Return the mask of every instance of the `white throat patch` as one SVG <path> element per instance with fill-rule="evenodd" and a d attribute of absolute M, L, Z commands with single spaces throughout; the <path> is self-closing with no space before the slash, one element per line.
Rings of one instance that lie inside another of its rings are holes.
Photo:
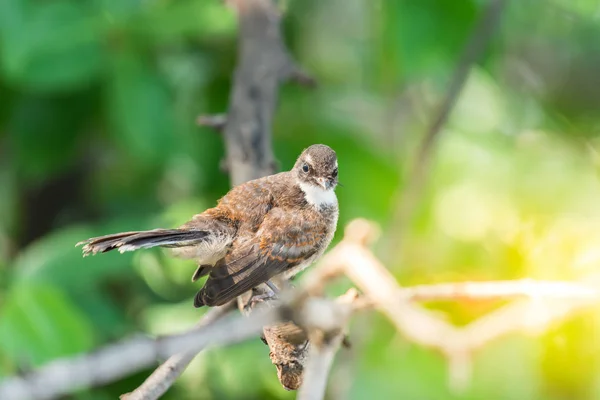
<path fill-rule="evenodd" d="M 317 207 L 337 204 L 337 198 L 333 189 L 325 190 L 323 188 L 303 182 L 299 182 L 299 185 L 302 191 L 304 192 L 306 201 L 310 204 Z"/>

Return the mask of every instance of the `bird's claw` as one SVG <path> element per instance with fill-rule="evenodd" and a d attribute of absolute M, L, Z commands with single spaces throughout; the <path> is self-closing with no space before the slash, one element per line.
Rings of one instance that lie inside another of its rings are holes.
<path fill-rule="evenodd" d="M 252 295 L 248 300 L 244 306 L 244 311 L 249 311 L 253 308 L 259 303 L 270 300 L 274 300 L 278 298 L 278 294 L 268 286 L 263 292 L 261 289 L 261 293 L 255 294 L 253 293 Z M 256 290 L 257 289 L 253 289 L 253 292 Z"/>

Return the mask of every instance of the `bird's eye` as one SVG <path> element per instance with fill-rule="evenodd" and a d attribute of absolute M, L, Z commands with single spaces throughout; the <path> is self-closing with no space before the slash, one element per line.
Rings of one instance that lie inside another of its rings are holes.
<path fill-rule="evenodd" d="M 308 172 L 310 168 L 308 164 L 303 164 L 302 168 L 303 172 L 308 173 Z"/>
<path fill-rule="evenodd" d="M 334 177 L 334 178 L 338 176 L 338 168 L 336 168 L 332 173 L 332 177 Z"/>

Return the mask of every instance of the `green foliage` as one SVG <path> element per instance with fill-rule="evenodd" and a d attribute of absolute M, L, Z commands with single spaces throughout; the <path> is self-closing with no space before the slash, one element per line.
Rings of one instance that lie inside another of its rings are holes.
<path fill-rule="evenodd" d="M 15 102 L 12 118 L 8 126 L 15 161 L 13 165 L 19 172 L 21 179 L 41 181 L 65 170 L 72 166 L 73 160 L 77 155 L 78 133 L 89 114 L 90 106 L 86 101 L 85 94 L 68 98 L 50 98 L 39 96 L 25 95 Z M 37 118 L 30 118 L 33 114 Z"/>
<path fill-rule="evenodd" d="M 144 164 L 159 165 L 171 154 L 174 130 L 173 117 L 169 108 L 170 99 L 164 83 L 158 75 L 141 59 L 139 54 L 123 53 L 116 56 L 114 62 L 113 80 L 110 84 L 107 99 L 110 115 L 115 128 L 110 131 L 119 139 L 115 141 L 124 147 L 126 154 Z"/>
<path fill-rule="evenodd" d="M 104 260 L 99 257 L 92 257 L 84 259 L 81 255 L 81 249 L 74 246 L 80 239 L 94 236 L 94 232 L 88 229 L 74 228 L 66 228 L 49 235 L 27 247 L 14 262 L 14 279 L 18 282 L 49 282 L 61 286 L 65 289 L 73 289 L 92 286 L 101 279 L 111 275 L 118 277 L 126 277 L 132 273 L 125 267 L 130 263 L 130 254 L 119 257 L 115 254 L 107 254 Z"/>
<path fill-rule="evenodd" d="M 500 29 L 469 77 L 434 152 L 423 195 L 406 226 L 398 227 L 395 220 L 417 145 L 436 112 L 463 47 L 487 1 L 412 0 L 284 1 L 286 39 L 298 61 L 320 81 L 316 91 L 284 85 L 273 124 L 275 153 L 283 169 L 289 168 L 302 148 L 318 142 L 334 146 L 340 159 L 340 228 L 355 216 L 373 219 L 382 226 L 384 239 L 376 248 L 378 255 L 403 284 L 521 278 L 580 279 L 597 270 L 600 235 L 598 168 L 600 33 L 596 1 L 508 2 Z M 226 111 L 237 50 L 236 16 L 219 0 L 146 1 L 134 0 L 0 0 L 0 376 L 14 374 L 62 356 L 91 350 L 134 333 L 169 334 L 193 325 L 203 313 L 190 305 L 198 284 L 190 283 L 193 262 L 172 259 L 160 250 L 82 258 L 76 241 L 118 231 L 177 225 L 213 204 L 229 187 L 226 174 L 218 169 L 224 151 L 221 137 L 194 125 L 197 114 Z M 596 399 L 600 393 L 596 309 L 537 338 L 516 335 L 493 342 L 476 353 L 472 385 L 463 393 L 453 393 L 448 386 L 448 367 L 440 355 L 404 340 L 382 315 L 359 316 L 351 327 L 352 350 L 343 350 L 334 369 L 345 370 L 347 398 L 462 399 Z M 295 397 L 279 386 L 265 346 L 258 340 L 202 353 L 165 399 L 286 399 Z M 498 307 L 499 303 L 454 302 L 427 305 L 455 323 L 466 324 Z M 148 370 L 114 384 L 73 395 L 79 399 L 112 399 L 141 383 Z M 342 291 L 348 282 L 340 282 L 331 291 Z M 337 396 L 345 396 L 341 383 Z"/>
<path fill-rule="evenodd" d="M 54 286 L 49 284 L 27 285 L 17 284 L 9 291 L 0 316 L 0 345 L 4 353 L 21 366 L 37 366 L 54 358 L 90 350 L 95 342 L 92 322 Z"/>
<path fill-rule="evenodd" d="M 38 90 L 64 90 L 87 83 L 101 72 L 103 57 L 101 42 L 102 25 L 100 20 L 87 10 L 84 4 L 68 0 L 47 2 L 9 0 L 3 3 L 0 9 L 3 44 L 3 68 L 8 81 Z"/>

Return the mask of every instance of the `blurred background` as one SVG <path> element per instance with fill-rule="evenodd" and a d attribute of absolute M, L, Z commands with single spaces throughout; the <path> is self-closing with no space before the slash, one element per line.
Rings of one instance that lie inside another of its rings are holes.
<path fill-rule="evenodd" d="M 400 227 L 397 218 L 414 153 L 446 90 L 464 43 L 486 2 L 477 0 L 289 0 L 279 4 L 285 9 L 284 34 L 293 54 L 320 82 L 316 90 L 284 86 L 274 124 L 274 149 L 282 169 L 289 169 L 304 146 L 323 142 L 337 150 L 340 166 L 340 228 L 355 216 L 372 219 L 382 225 L 383 237 L 373 250 L 403 285 L 456 281 L 531 278 L 572 280 L 593 278 L 600 264 L 600 8 L 597 0 L 526 0 L 510 2 L 483 58 L 474 68 L 435 150 L 423 194 L 410 218 Z M 192 308 L 192 298 L 199 285 L 190 283 L 194 263 L 170 259 L 161 250 L 83 258 L 73 244 L 88 237 L 120 231 L 176 226 L 211 205 L 229 189 L 228 176 L 218 168 L 224 153 L 221 137 L 194 124 L 197 114 L 226 111 L 237 48 L 237 23 L 234 13 L 217 0 L 5 0 L 0 3 L 0 377 L 28 370 L 59 357 L 85 352 L 136 333 L 161 334 L 179 332 L 194 324 L 205 311 Z M 476 354 L 472 385 L 460 394 L 448 389 L 446 362 L 439 354 L 404 340 L 384 317 L 373 312 L 354 318 L 351 330 L 352 349 L 340 351 L 332 378 L 330 399 L 600 399 L 600 309 L 575 315 L 538 337 L 515 335 L 491 343 Z M 231 347 L 202 352 L 164 399 L 292 399 L 296 394 L 282 390 L 263 343 L 259 339 Z M 428 305 L 452 322 L 462 326 L 505 303 L 492 301 L 462 301 Z M 137 387 L 149 373 L 150 369 L 108 386 L 78 392 L 67 398 L 93 400 L 112 399 Z M 339 294 L 348 283 L 342 281 L 330 290 Z"/>

